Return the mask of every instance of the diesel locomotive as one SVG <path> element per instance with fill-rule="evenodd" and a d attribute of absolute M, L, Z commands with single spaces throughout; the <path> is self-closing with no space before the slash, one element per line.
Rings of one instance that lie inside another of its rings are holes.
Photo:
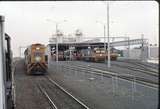
<path fill-rule="evenodd" d="M 38 43 L 34 44 L 33 44 L 28 47 L 25 51 L 24 53 L 25 57 L 25 63 L 26 73 L 29 74 L 43 74 L 47 73 L 48 67 L 48 56 L 46 52 L 46 48 L 45 45 Z"/>
<path fill-rule="evenodd" d="M 108 59 L 108 55 L 107 52 L 105 52 L 104 48 L 95 48 L 93 49 L 82 49 L 80 53 L 81 53 L 82 59 L 83 60 L 87 61 L 91 61 L 95 62 L 104 61 L 106 59 L 107 60 Z M 111 60 L 116 60 L 118 56 L 117 53 L 110 53 L 110 56 Z"/>
<path fill-rule="evenodd" d="M 58 51 L 58 61 L 64 61 L 64 52 L 62 51 Z M 52 60 L 56 61 L 56 51 L 52 51 L 51 55 L 52 59 Z"/>

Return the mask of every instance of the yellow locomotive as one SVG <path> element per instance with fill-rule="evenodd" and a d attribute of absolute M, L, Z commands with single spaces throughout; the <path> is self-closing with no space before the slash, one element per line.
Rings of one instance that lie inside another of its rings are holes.
<path fill-rule="evenodd" d="M 46 53 L 46 49 L 45 45 L 38 43 L 34 44 L 33 44 L 28 47 L 25 51 L 24 53 L 25 57 L 25 62 L 26 70 L 27 74 L 43 74 L 47 72 L 48 66 L 48 57 Z"/>
<path fill-rule="evenodd" d="M 100 61 L 104 61 L 106 57 L 106 61 L 108 59 L 108 55 L 106 51 L 106 54 L 104 48 L 95 48 L 93 49 L 85 49 L 81 50 L 82 58 L 82 60 L 89 61 L 99 62 Z M 110 56 L 111 60 L 116 60 L 118 56 L 117 53 L 112 53 L 111 51 Z"/>

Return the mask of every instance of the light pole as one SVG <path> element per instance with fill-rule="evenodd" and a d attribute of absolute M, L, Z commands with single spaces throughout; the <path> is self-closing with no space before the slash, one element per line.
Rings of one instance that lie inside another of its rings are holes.
<path fill-rule="evenodd" d="M 150 59 L 150 44 L 149 41 L 147 47 L 148 45 L 148 59 Z"/>
<path fill-rule="evenodd" d="M 109 34 L 109 3 L 107 1 L 107 31 L 108 41 L 107 45 L 108 43 L 108 68 L 110 68 L 110 47 Z"/>
<path fill-rule="evenodd" d="M 58 23 L 56 23 L 56 62 L 58 62 Z"/>
<path fill-rule="evenodd" d="M 28 47 L 26 46 L 19 46 L 19 56 L 21 59 L 22 55 L 21 57 L 22 51 L 22 49 L 26 49 Z"/>
<path fill-rule="evenodd" d="M 107 30 L 108 42 L 107 41 L 108 46 L 107 44 L 108 50 L 107 55 L 108 53 L 107 57 L 108 55 L 108 60 L 107 65 L 109 69 L 111 65 L 110 64 L 110 42 L 109 38 L 110 40 L 109 35 L 110 37 L 109 28 L 109 3 L 107 1 Z M 106 49 L 105 36 L 105 24 L 103 24 L 104 26 L 104 44 L 105 52 L 106 54 Z M 106 56 L 105 58 L 105 63 L 106 61 Z M 99 23 L 100 23 L 100 22 L 99 21 Z M 101 22 L 101 24 L 102 24 L 102 23 Z"/>
<path fill-rule="evenodd" d="M 56 62 L 58 62 L 58 24 L 63 23 L 61 22 L 66 22 L 68 20 L 64 20 L 60 22 L 52 21 L 54 20 L 47 19 L 47 21 L 50 21 L 55 23 L 56 25 Z"/>
<path fill-rule="evenodd" d="M 107 4 L 107 32 L 108 40 L 107 42 L 108 46 L 107 44 L 108 50 L 108 65 L 107 65 L 109 69 L 111 65 L 110 64 L 110 47 L 109 34 L 110 36 L 109 29 L 109 4 L 106 0 Z"/>
<path fill-rule="evenodd" d="M 130 38 L 128 36 L 128 58 L 130 58 L 130 40 L 129 42 Z"/>
<path fill-rule="evenodd" d="M 97 21 L 95 22 L 102 24 L 104 27 L 104 45 L 105 55 L 106 53 L 106 30 L 105 32 L 106 28 L 105 23 L 104 23 Z M 106 55 L 105 57 L 105 64 L 106 62 Z"/>
<path fill-rule="evenodd" d="M 141 60 L 144 61 L 144 41 L 143 40 L 144 36 L 145 35 L 141 34 L 142 41 L 141 50 Z"/>

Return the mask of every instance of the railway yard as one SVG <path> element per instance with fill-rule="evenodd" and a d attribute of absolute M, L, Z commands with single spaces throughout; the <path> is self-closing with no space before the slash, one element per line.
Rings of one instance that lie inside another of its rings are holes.
<path fill-rule="evenodd" d="M 109 69 L 107 68 L 107 64 L 99 62 L 98 63 L 94 62 L 80 61 L 58 61 L 60 62 L 51 61 L 48 65 L 48 73 L 44 75 L 26 75 L 24 68 L 24 58 L 16 61 L 15 79 L 16 89 L 15 87 L 16 97 L 16 109 L 156 109 L 158 106 L 158 65 L 156 64 L 146 63 L 135 60 L 123 60 L 111 61 L 111 68 Z"/>
<path fill-rule="evenodd" d="M 134 2 L 94 1 L 89 1 L 85 2 L 81 1 L 73 2 L 69 1 L 69 2 L 48 1 L 42 2 L 34 2 L 0 3 L 0 109 L 159 109 L 159 101 L 158 97 L 159 93 L 159 44 L 158 17 L 158 6 L 157 2 Z"/>

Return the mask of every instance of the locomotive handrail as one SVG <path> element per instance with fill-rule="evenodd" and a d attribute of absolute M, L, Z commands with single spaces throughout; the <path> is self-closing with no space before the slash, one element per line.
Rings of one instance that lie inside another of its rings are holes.
<path fill-rule="evenodd" d="M 13 100 L 12 98 L 13 102 L 13 107 L 16 107 L 16 95 L 15 91 L 16 87 L 15 80 L 14 76 L 16 71 L 16 65 L 17 65 L 16 61 L 14 62 L 13 60 L 12 67 L 12 92 Z"/>

